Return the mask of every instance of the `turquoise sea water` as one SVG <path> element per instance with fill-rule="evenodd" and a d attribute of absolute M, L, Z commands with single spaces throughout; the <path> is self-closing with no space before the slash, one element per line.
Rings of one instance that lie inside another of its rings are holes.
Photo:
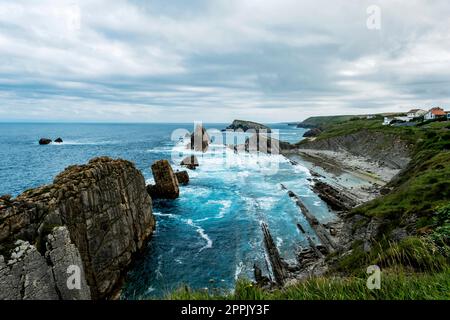
<path fill-rule="evenodd" d="M 289 260 L 295 259 L 295 253 L 299 246 L 307 246 L 306 240 L 296 227 L 297 222 L 307 226 L 297 207 L 281 187 L 281 183 L 301 196 L 305 203 L 320 220 L 327 221 L 333 218 L 326 206 L 309 188 L 309 171 L 301 164 L 293 165 L 281 155 L 236 154 L 216 141 L 205 154 L 197 153 L 201 167 L 190 173 L 191 180 L 188 186 L 181 187 L 180 197 L 173 201 L 154 201 L 153 208 L 157 223 L 157 229 L 143 254 L 131 268 L 122 295 L 122 299 L 139 299 L 164 296 L 168 291 L 186 284 L 193 288 L 201 288 L 231 290 L 238 276 L 252 278 L 254 262 L 258 263 L 265 273 L 270 273 L 265 255 L 260 223 L 267 223 L 283 257 Z M 16 195 L 27 189 L 51 182 L 53 177 L 69 165 L 86 163 L 91 158 L 104 155 L 133 161 L 143 173 L 148 182 L 152 181 L 150 165 L 158 159 L 170 159 L 175 170 L 179 169 L 179 159 L 186 150 L 183 145 L 170 137 L 175 129 L 193 130 L 193 124 L 0 124 L 0 194 Z M 280 140 L 295 142 L 300 140 L 304 130 L 284 125 L 272 125 L 272 129 L 280 129 Z M 41 137 L 63 138 L 64 143 L 60 145 L 39 146 L 37 142 Z M 227 124 L 206 124 L 206 128 L 223 129 Z"/>

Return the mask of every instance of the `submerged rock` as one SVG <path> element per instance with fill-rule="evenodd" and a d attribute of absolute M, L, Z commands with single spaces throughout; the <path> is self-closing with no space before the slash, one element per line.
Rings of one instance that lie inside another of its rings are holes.
<path fill-rule="evenodd" d="M 195 155 L 191 155 L 191 156 L 186 157 L 181 161 L 180 165 L 183 166 L 187 167 L 188 169 L 195 170 L 199 165 L 199 163 L 197 158 Z"/>
<path fill-rule="evenodd" d="M 53 141 L 50 139 L 46 138 L 42 138 L 39 140 L 39 144 L 42 145 L 47 145 L 51 143 Z"/>
<path fill-rule="evenodd" d="M 152 197 L 157 198 L 173 199 L 178 198 L 179 194 L 179 187 L 177 178 L 174 173 L 171 166 L 167 160 L 159 160 L 154 163 L 151 168 L 155 182 L 155 185 L 150 187 Z"/>
<path fill-rule="evenodd" d="M 103 299 L 112 297 L 120 286 L 126 269 L 132 261 L 132 255 L 142 249 L 155 227 L 151 199 L 146 191 L 144 177 L 131 162 L 123 160 L 114 160 L 105 157 L 93 159 L 86 165 L 70 167 L 56 177 L 53 184 L 27 191 L 11 201 L 0 201 L 0 242 L 4 256 L 0 256 L 0 298 L 9 299 Z M 80 274 L 80 290 L 71 290 L 67 286 L 68 272 Z"/>

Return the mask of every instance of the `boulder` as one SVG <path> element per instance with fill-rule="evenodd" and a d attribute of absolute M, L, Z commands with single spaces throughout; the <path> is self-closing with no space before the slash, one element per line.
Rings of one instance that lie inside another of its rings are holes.
<path fill-rule="evenodd" d="M 187 171 L 177 171 L 175 174 L 177 178 L 179 184 L 183 185 L 187 185 L 189 182 L 189 176 Z"/>
<path fill-rule="evenodd" d="M 122 283 L 126 270 L 131 263 L 135 254 L 142 249 L 155 228 L 151 199 L 146 191 L 144 177 L 131 162 L 103 157 L 91 160 L 87 165 L 69 167 L 55 178 L 53 184 L 30 190 L 9 201 L 0 200 L 0 248 L 2 253 L 7 255 L 0 258 L 0 298 L 9 299 L 105 299 L 115 296 Z M 80 274 L 80 290 L 72 290 L 66 286 L 70 272 Z"/>
<path fill-rule="evenodd" d="M 183 159 L 180 164 L 182 166 L 184 166 L 191 170 L 195 170 L 199 165 L 199 163 L 197 157 L 194 155 L 190 155 L 192 156 L 188 156 Z"/>
<path fill-rule="evenodd" d="M 179 187 L 177 178 L 174 173 L 171 166 L 167 160 L 159 160 L 154 163 L 151 168 L 155 182 L 155 186 L 152 190 L 153 197 L 160 198 L 169 199 L 173 199 L 178 198 L 179 194 Z"/>
<path fill-rule="evenodd" d="M 39 144 L 42 145 L 47 145 L 51 143 L 53 141 L 51 140 L 52 139 L 42 138 L 39 140 Z"/>
<path fill-rule="evenodd" d="M 208 150 L 210 139 L 204 127 L 200 125 L 197 125 L 194 131 L 191 135 L 190 139 L 190 143 L 187 146 L 188 149 L 190 149 L 201 152 L 205 152 Z"/>
<path fill-rule="evenodd" d="M 53 141 L 56 143 L 63 143 L 62 137 L 61 139 L 60 137 L 56 139 Z"/>

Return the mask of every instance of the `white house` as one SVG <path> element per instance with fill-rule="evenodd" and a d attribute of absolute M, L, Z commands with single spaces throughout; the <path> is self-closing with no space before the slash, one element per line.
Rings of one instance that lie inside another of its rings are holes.
<path fill-rule="evenodd" d="M 433 120 L 437 118 L 443 117 L 447 116 L 446 115 L 445 111 L 442 108 L 436 107 L 431 109 L 425 114 L 424 119 L 427 120 Z"/>
<path fill-rule="evenodd" d="M 408 111 L 407 116 L 411 118 L 415 118 L 423 116 L 428 112 L 426 110 L 418 109 L 410 109 L 412 110 Z"/>

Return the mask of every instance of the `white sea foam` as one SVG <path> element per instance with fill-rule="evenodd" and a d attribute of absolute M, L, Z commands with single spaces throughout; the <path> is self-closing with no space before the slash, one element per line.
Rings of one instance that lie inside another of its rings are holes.
<path fill-rule="evenodd" d="M 256 198 L 255 200 L 259 208 L 263 209 L 264 210 L 268 210 L 272 209 L 278 200 L 277 198 L 271 197 L 259 197 L 261 198 Z"/>
<path fill-rule="evenodd" d="M 204 187 L 188 186 L 184 188 L 182 188 L 180 189 L 180 193 L 184 196 L 207 197 L 209 194 L 210 196 L 211 190 L 209 189 Z M 187 198 L 185 198 L 181 197 L 182 200 Z"/>
<path fill-rule="evenodd" d="M 176 217 L 175 215 L 167 213 L 168 214 L 159 212 L 153 212 L 153 215 L 157 216 L 166 217 Z"/>
<path fill-rule="evenodd" d="M 208 200 L 206 204 L 217 204 L 221 205 L 221 208 L 216 218 L 223 218 L 230 208 L 232 204 L 232 201 L 230 200 Z"/>
<path fill-rule="evenodd" d="M 238 280 L 239 277 L 242 272 L 243 272 L 244 268 L 244 264 L 241 260 L 237 265 L 236 263 L 235 274 L 235 280 Z"/>
<path fill-rule="evenodd" d="M 101 145 L 114 144 L 119 142 L 117 141 L 87 141 L 69 140 L 65 140 L 61 143 L 57 143 L 53 142 L 49 144 L 52 146 L 58 146 L 77 145 Z"/>
<path fill-rule="evenodd" d="M 156 290 L 156 289 L 150 286 L 151 287 L 147 288 L 146 292 L 144 293 L 149 294 L 152 292 Z"/>
<path fill-rule="evenodd" d="M 155 271 L 156 277 L 159 279 L 163 277 L 163 275 L 161 271 L 162 267 L 162 255 L 159 255 L 157 259 L 158 263 L 157 262 L 157 267 Z"/>
<path fill-rule="evenodd" d="M 165 153 L 163 154 L 170 153 L 172 149 L 173 148 L 167 147 L 157 147 L 155 148 L 146 150 L 147 153 Z"/>
<path fill-rule="evenodd" d="M 281 237 L 277 237 L 276 240 L 276 246 L 279 248 L 283 243 L 283 239 Z"/>
<path fill-rule="evenodd" d="M 204 239 L 206 242 L 205 246 L 204 246 L 198 251 L 200 252 L 204 250 L 212 247 L 213 242 L 205 232 L 205 230 L 201 227 L 195 224 L 192 219 L 188 219 L 186 220 L 185 220 L 187 224 L 195 228 L 200 237 Z"/>

